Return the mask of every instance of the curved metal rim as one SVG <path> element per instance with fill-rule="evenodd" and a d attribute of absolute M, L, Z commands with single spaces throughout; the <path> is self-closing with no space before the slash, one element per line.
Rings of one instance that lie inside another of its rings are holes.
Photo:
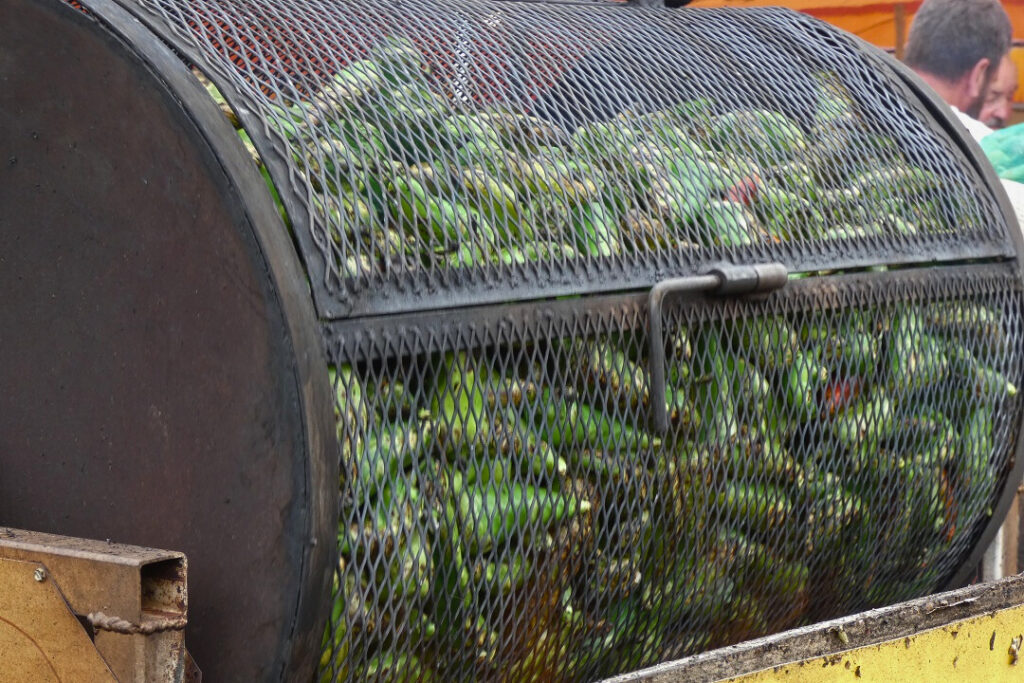
<path fill-rule="evenodd" d="M 992 192 L 1009 228 L 1009 240 L 1016 254 L 1015 262 L 1018 278 L 1024 283 L 1024 263 L 1021 258 L 1024 253 L 1024 238 L 1008 196 L 998 176 L 978 143 L 966 130 L 946 103 L 911 69 L 884 51 L 851 34 L 854 39 L 860 42 L 864 51 L 884 61 L 904 82 L 943 130 L 959 147 Z M 1024 476 L 1024 422 L 1023 416 L 1017 432 L 1018 441 L 1014 456 L 1015 462 L 1004 483 L 1004 489 L 993 509 L 993 513 L 970 554 L 944 585 L 949 589 L 960 587 L 971 577 L 989 545 L 1003 524 L 1017 491 L 1017 486 Z"/>
<path fill-rule="evenodd" d="M 319 295 L 328 276 L 326 264 L 316 258 L 318 250 L 313 243 L 312 232 L 308 223 L 308 215 L 292 192 L 283 190 L 288 185 L 277 183 L 278 179 L 287 178 L 289 173 L 287 163 L 277 154 L 264 154 L 275 149 L 270 137 L 254 112 L 233 99 L 237 91 L 231 84 L 222 82 L 215 73 L 206 72 L 206 76 L 216 85 L 227 102 L 234 110 L 255 147 L 260 153 L 269 174 L 279 188 L 280 199 L 292 222 L 293 230 L 290 247 L 304 276 L 314 280 L 306 297 L 312 301 L 315 317 L 335 318 L 348 316 L 350 307 L 346 302 L 330 296 Z M 138 9 L 130 0 L 85 0 L 90 4 L 119 8 L 165 43 L 170 45 L 196 65 L 208 64 L 206 57 L 192 45 L 179 39 L 163 25 Z M 235 152 L 244 151 L 237 140 L 227 146 Z M 287 234 L 287 230 L 277 219 L 279 234 Z M 203 109 L 210 109 L 204 105 L 211 99 L 203 92 Z M 272 198 L 261 196 L 260 203 L 265 198 L 273 206 Z M 216 118 L 224 118 L 218 111 Z M 195 106 L 199 103 L 194 100 L 190 104 Z M 263 180 L 259 178 L 261 186 L 265 187 Z M 207 124 L 211 114 L 207 111 Z M 190 82 L 186 88 L 193 90 Z M 246 191 L 243 196 L 252 196 Z"/>
<path fill-rule="evenodd" d="M 301 513 L 304 537 L 289 540 L 303 548 L 294 615 L 287 627 L 288 637 L 276 655 L 277 680 L 310 679 L 319 656 L 322 630 L 330 611 L 330 587 L 337 519 L 337 467 L 332 392 L 326 372 L 327 362 L 319 332 L 319 325 L 308 290 L 303 287 L 307 277 L 264 181 L 228 121 L 178 57 L 126 7 L 111 0 L 81 0 L 88 10 L 105 23 L 162 80 L 160 84 L 181 101 L 185 114 L 203 138 L 196 142 L 208 146 L 234 191 L 234 199 L 242 209 L 275 293 L 287 327 L 285 344 L 292 350 L 292 380 L 305 425 L 304 434 L 295 435 L 310 457 L 291 466 L 304 491 Z"/>

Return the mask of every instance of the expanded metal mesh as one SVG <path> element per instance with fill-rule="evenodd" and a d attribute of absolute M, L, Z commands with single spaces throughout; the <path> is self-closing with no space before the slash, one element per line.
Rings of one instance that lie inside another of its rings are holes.
<path fill-rule="evenodd" d="M 650 396 L 646 300 L 642 295 L 525 305 L 458 317 L 423 314 L 395 324 L 338 326 L 331 337 L 342 461 L 340 551 L 332 616 L 324 640 L 321 680 L 591 680 L 814 621 L 927 594 L 942 586 L 975 545 L 1013 461 L 1020 415 L 1024 310 L 1019 280 L 1011 267 L 992 266 L 799 280 L 765 299 L 708 303 L 699 296 L 668 304 L 665 311 L 666 397 Z M 667 403 L 671 427 L 662 435 L 648 429 L 651 402 L 660 400 Z"/>
<path fill-rule="evenodd" d="M 780 10 L 664 10 L 586 3 L 275 0 L 121 0 L 222 90 L 300 248 L 325 331 L 335 387 L 341 464 L 338 562 L 319 671 L 320 681 L 438 680 L 589 681 L 768 633 L 929 593 L 943 586 L 973 551 L 1006 486 L 1019 430 L 1024 304 L 1017 266 L 993 263 L 1015 255 L 999 205 L 971 161 L 886 60 L 857 41 L 806 16 Z M 679 298 L 664 308 L 666 396 L 651 396 L 646 293 L 555 300 L 555 296 L 646 289 L 665 278 L 707 271 L 708 264 L 781 262 L 794 271 L 827 271 L 879 264 L 927 264 L 986 259 L 990 264 L 799 279 L 763 300 Z M 665 402 L 668 432 L 650 429 L 651 404 Z M 471 309 L 466 307 L 516 300 L 544 300 Z"/>
<path fill-rule="evenodd" d="M 781 262 L 797 270 L 1013 254 L 993 195 L 948 133 L 926 112 L 888 62 L 859 42 L 807 16 L 782 10 L 664 10 L 590 3 L 290 0 L 124 0 L 218 84 L 260 150 L 305 258 L 320 312 L 328 318 L 647 286 L 663 277 L 688 274 L 714 260 Z"/>

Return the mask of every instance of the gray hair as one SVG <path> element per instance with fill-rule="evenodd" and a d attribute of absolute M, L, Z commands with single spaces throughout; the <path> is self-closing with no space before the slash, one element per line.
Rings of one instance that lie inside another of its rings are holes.
<path fill-rule="evenodd" d="M 925 0 L 916 14 L 907 41 L 904 62 L 912 68 L 951 82 L 957 81 L 985 57 L 990 60 L 990 73 L 994 73 L 1000 61 L 1010 48 L 1012 37 L 1012 29 L 1009 17 L 999 0 Z"/>

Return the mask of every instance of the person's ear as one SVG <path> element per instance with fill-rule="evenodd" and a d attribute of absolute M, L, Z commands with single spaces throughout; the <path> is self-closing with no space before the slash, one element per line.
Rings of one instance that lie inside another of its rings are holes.
<path fill-rule="evenodd" d="M 968 75 L 968 96 L 971 101 L 975 100 L 981 96 L 984 92 L 988 81 L 989 69 L 991 63 L 988 58 L 981 58 L 974 66 Z"/>

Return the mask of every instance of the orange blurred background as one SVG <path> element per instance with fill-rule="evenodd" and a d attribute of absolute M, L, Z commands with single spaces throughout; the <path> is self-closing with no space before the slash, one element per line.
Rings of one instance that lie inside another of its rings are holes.
<path fill-rule="evenodd" d="M 844 29 L 875 45 L 892 52 L 901 57 L 905 40 L 915 12 L 921 4 L 920 0 L 913 2 L 881 2 L 877 0 L 694 0 L 688 7 L 730 7 L 784 6 L 807 13 Z M 1018 66 L 1020 78 L 1024 79 L 1024 0 L 1003 0 L 1003 5 L 1010 17 L 1014 30 L 1014 45 L 1010 54 Z M 1013 122 L 1024 122 L 1024 81 L 1016 92 Z"/>

